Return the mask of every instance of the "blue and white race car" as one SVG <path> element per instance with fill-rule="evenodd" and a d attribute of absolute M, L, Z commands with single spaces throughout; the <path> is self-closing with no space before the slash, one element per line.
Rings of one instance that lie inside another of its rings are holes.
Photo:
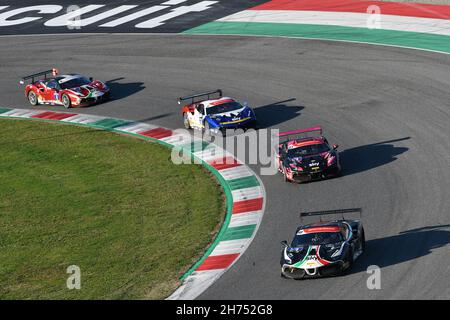
<path fill-rule="evenodd" d="M 180 97 L 178 102 L 180 105 L 182 101 L 191 100 L 189 104 L 184 105 L 182 109 L 183 118 L 183 122 L 186 129 L 194 129 L 203 130 L 206 135 L 220 133 L 224 136 L 227 129 L 236 129 L 241 128 L 245 130 L 249 128 L 255 128 L 257 122 L 254 111 L 245 103 L 243 105 L 234 99 L 229 97 L 223 97 L 220 88 L 219 90 L 182 97 Z M 214 95 L 219 95 L 214 100 L 210 97 Z"/>

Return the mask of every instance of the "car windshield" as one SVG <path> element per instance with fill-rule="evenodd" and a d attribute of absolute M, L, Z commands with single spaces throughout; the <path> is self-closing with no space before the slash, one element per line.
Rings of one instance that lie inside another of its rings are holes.
<path fill-rule="evenodd" d="M 61 88 L 64 89 L 68 89 L 78 87 L 89 84 L 91 82 L 88 78 L 84 77 L 79 77 L 72 79 L 62 83 L 60 83 Z"/>
<path fill-rule="evenodd" d="M 288 156 L 291 157 L 300 157 L 312 155 L 330 151 L 330 149 L 327 144 L 323 143 L 317 143 L 319 144 L 315 144 L 298 147 L 293 148 L 288 150 Z"/>
<path fill-rule="evenodd" d="M 294 238 L 292 242 L 291 247 L 297 247 L 307 245 L 322 245 L 338 243 L 343 241 L 343 235 L 339 232 L 320 232 L 316 233 L 308 233 L 299 235 L 297 234 Z"/>
<path fill-rule="evenodd" d="M 243 107 L 240 103 L 236 102 L 227 102 L 217 105 L 208 107 L 206 110 L 207 114 L 209 115 L 213 114 L 217 114 L 229 112 L 237 110 L 242 108 Z"/>

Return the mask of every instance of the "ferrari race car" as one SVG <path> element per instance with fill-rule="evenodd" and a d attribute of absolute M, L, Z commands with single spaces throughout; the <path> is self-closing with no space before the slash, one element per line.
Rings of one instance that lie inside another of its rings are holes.
<path fill-rule="evenodd" d="M 103 101 L 108 99 L 110 95 L 110 90 L 107 85 L 100 81 L 77 74 L 58 75 L 58 69 L 54 69 L 41 72 L 24 77 L 20 80 L 20 84 L 24 84 L 26 80 L 31 80 L 30 84 L 26 85 L 25 90 L 25 95 L 32 106 L 40 104 L 62 105 L 66 108 L 92 105 L 92 104 Z"/>
<path fill-rule="evenodd" d="M 205 134 L 218 133 L 225 134 L 226 129 L 236 129 L 238 128 L 247 129 L 256 125 L 256 117 L 254 111 L 244 103 L 244 105 L 229 97 L 223 97 L 221 89 L 216 91 L 208 92 L 184 97 L 180 97 L 178 102 L 180 105 L 182 101 L 191 100 L 189 104 L 183 106 L 182 111 L 184 125 L 186 129 L 196 129 L 203 130 Z M 211 96 L 217 94 L 219 98 L 211 99 Z"/>
<path fill-rule="evenodd" d="M 283 175 L 286 182 L 303 182 L 322 179 L 339 175 L 341 171 L 341 167 L 339 161 L 339 156 L 337 151 L 338 145 L 330 146 L 326 138 L 322 136 L 322 127 L 316 127 L 279 133 L 278 136 L 279 139 L 278 150 L 275 150 L 277 168 Z M 319 137 L 304 136 L 302 135 L 313 132 L 319 132 Z"/>
<path fill-rule="evenodd" d="M 301 226 L 297 228 L 295 235 L 290 245 L 285 241 L 282 242 L 283 248 L 281 256 L 281 276 L 286 278 L 299 279 L 311 277 L 331 276 L 340 274 L 351 268 L 354 262 L 365 250 L 365 238 L 364 229 L 360 220 L 346 220 L 343 215 L 346 213 L 357 212 L 361 217 L 361 208 L 349 209 L 301 213 L 301 218 L 308 216 L 319 216 L 333 214 L 342 214 L 342 219 L 325 222 L 318 222 Z"/>

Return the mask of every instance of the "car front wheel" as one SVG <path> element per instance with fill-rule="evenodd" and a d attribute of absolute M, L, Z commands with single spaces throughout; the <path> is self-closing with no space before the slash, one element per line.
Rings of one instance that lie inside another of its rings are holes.
<path fill-rule="evenodd" d="M 28 94 L 28 99 L 31 105 L 36 106 L 38 103 L 38 101 L 36 93 L 32 91 L 31 90 Z"/>
<path fill-rule="evenodd" d="M 287 182 L 292 182 L 288 179 L 287 175 L 287 171 L 285 167 L 283 165 L 283 173 L 284 181 Z"/>
<path fill-rule="evenodd" d="M 363 253 L 365 251 L 366 243 L 365 238 L 365 234 L 364 227 L 361 231 L 361 248 Z"/>
<path fill-rule="evenodd" d="M 70 108 L 71 106 L 71 101 L 68 95 L 64 94 L 62 97 L 62 103 L 65 108 Z"/>
<path fill-rule="evenodd" d="M 349 271 L 352 267 L 354 262 L 353 259 L 353 249 L 350 248 L 348 251 L 346 262 L 347 262 L 347 266 L 346 270 Z"/>

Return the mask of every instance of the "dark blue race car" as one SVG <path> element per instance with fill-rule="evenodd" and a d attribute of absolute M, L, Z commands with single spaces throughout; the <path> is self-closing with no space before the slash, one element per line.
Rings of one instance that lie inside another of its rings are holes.
<path fill-rule="evenodd" d="M 281 265 L 281 276 L 286 278 L 299 279 L 311 277 L 316 277 L 337 275 L 351 268 L 354 262 L 365 250 L 365 237 L 363 225 L 360 220 L 345 219 L 342 215 L 352 213 L 359 213 L 361 216 L 361 208 L 347 209 L 324 211 L 301 213 L 301 217 L 341 214 L 343 219 L 316 222 L 299 226 L 290 245 L 285 241 L 282 242 L 283 246 L 280 263 Z"/>

